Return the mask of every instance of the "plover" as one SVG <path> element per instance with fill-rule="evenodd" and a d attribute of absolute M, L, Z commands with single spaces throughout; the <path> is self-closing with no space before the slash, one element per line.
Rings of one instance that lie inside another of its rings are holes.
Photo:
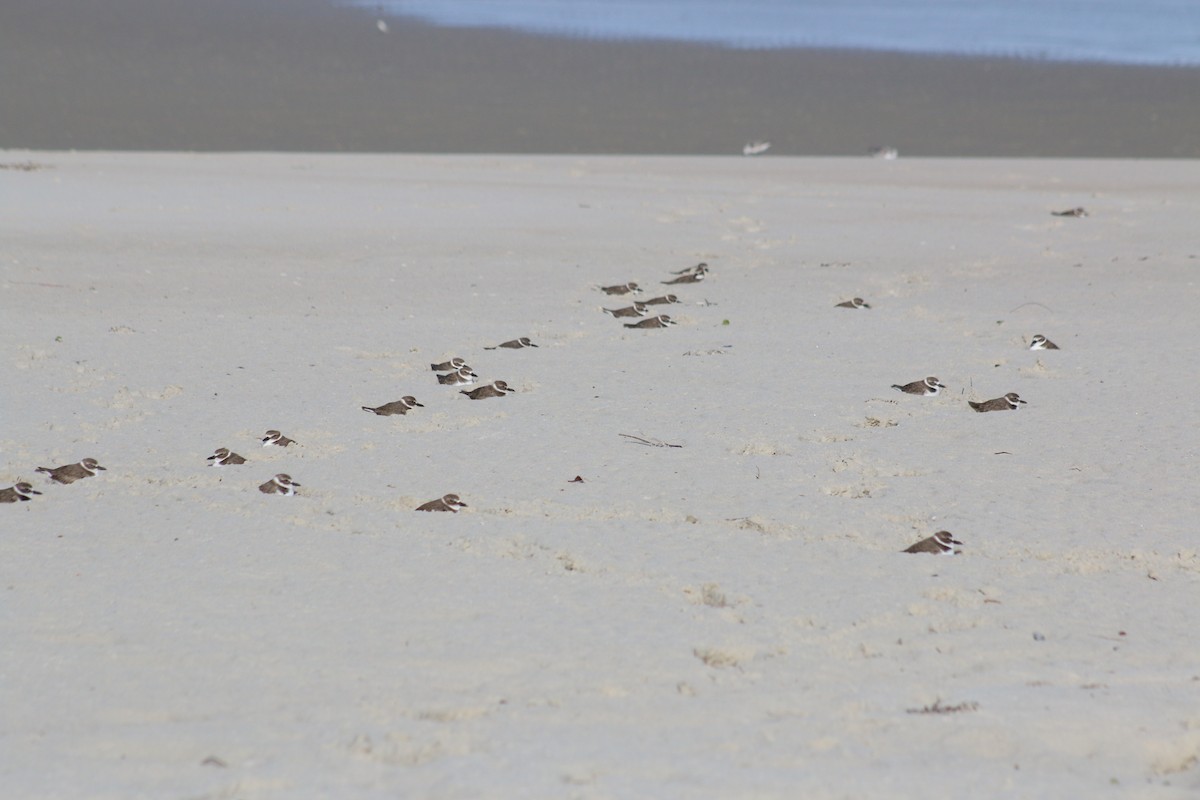
<path fill-rule="evenodd" d="M 752 140 L 745 144 L 742 151 L 744 156 L 755 156 L 767 151 L 771 145 L 770 141 L 760 140 Z"/>
<path fill-rule="evenodd" d="M 467 367 L 464 367 L 456 371 L 437 377 L 439 384 L 453 386 L 468 385 L 474 383 L 479 376 Z"/>
<path fill-rule="evenodd" d="M 603 312 L 614 317 L 638 317 L 645 316 L 648 312 L 648 305 L 636 301 L 633 305 L 626 307 L 615 309 L 602 308 Z"/>
<path fill-rule="evenodd" d="M 1032 350 L 1045 350 L 1060 349 L 1056 344 L 1049 340 L 1044 336 L 1040 334 L 1037 334 L 1032 337 L 1029 349 Z"/>
<path fill-rule="evenodd" d="M 454 357 L 448 361 L 438 364 L 431 364 L 431 369 L 436 372 L 447 372 L 456 371 L 465 367 L 469 369 L 464 359 L 458 357 Z"/>
<path fill-rule="evenodd" d="M 608 295 L 623 295 L 631 293 L 637 294 L 643 292 L 636 282 L 628 282 L 628 283 L 599 288 Z"/>
<path fill-rule="evenodd" d="M 681 275 L 671 280 L 660 282 L 664 285 L 672 285 L 696 283 L 704 280 L 705 276 L 707 275 L 708 269 L 706 265 L 700 264 L 692 271 Z"/>
<path fill-rule="evenodd" d="M 689 274 L 708 269 L 708 264 L 705 262 L 699 262 L 697 265 L 680 270 L 671 272 L 670 274 L 679 275 Z"/>
<path fill-rule="evenodd" d="M 246 463 L 246 459 L 224 447 L 219 447 L 213 454 L 206 459 L 211 462 L 211 466 L 239 465 Z"/>
<path fill-rule="evenodd" d="M 0 489 L 0 503 L 14 503 L 20 501 L 29 501 L 32 495 L 41 495 L 42 493 L 33 489 L 32 485 L 27 482 L 19 482 L 11 487 Z"/>
<path fill-rule="evenodd" d="M 945 386 L 939 382 L 938 378 L 931 376 L 920 381 L 916 381 L 903 385 L 892 385 L 892 388 L 899 390 L 905 393 L 928 396 L 937 395 Z"/>
<path fill-rule="evenodd" d="M 651 305 L 672 304 L 680 302 L 675 294 L 668 294 L 666 295 L 657 297 L 642 301 L 642 304 L 647 306 Z"/>
<path fill-rule="evenodd" d="M 1081 207 L 1072 208 L 1060 211 L 1051 211 L 1052 215 L 1062 217 L 1085 217 L 1089 215 L 1085 208 Z"/>
<path fill-rule="evenodd" d="M 667 315 L 660 315 L 649 318 L 636 323 L 625 323 L 623 327 L 630 328 L 648 329 L 657 328 L 664 328 L 668 326 L 678 324 Z"/>
<path fill-rule="evenodd" d="M 462 502 L 457 494 L 448 494 L 440 498 L 423 504 L 414 509 L 419 511 L 440 512 L 448 512 L 457 513 L 458 509 L 468 507 L 466 503 Z"/>
<path fill-rule="evenodd" d="M 939 531 L 933 535 L 914 544 L 902 551 L 906 553 L 927 553 L 937 555 L 954 555 L 959 552 L 955 550 L 954 545 L 962 545 L 961 541 L 955 540 L 949 531 Z"/>
<path fill-rule="evenodd" d="M 982 402 L 968 401 L 969 406 L 977 412 L 983 412 L 1007 410 L 1014 410 L 1018 409 L 1020 403 L 1025 405 L 1026 401 L 1020 399 L 1017 393 L 1008 393 L 1002 397 L 997 398 Z"/>
<path fill-rule="evenodd" d="M 271 446 L 286 447 L 296 442 L 285 436 L 278 430 L 267 430 L 265 435 L 261 440 L 264 447 Z"/>
<path fill-rule="evenodd" d="M 262 484 L 258 487 L 259 491 L 265 494 L 296 495 L 295 488 L 302 485 L 292 480 L 289 475 L 281 473 L 276 475 L 270 480 Z"/>
<path fill-rule="evenodd" d="M 518 339 L 507 341 L 493 347 L 484 347 L 485 350 L 494 350 L 498 348 L 517 349 L 531 347 L 535 348 L 539 346 L 535 344 L 527 337 L 520 337 Z"/>
<path fill-rule="evenodd" d="M 898 156 L 898 151 L 895 147 L 880 146 L 870 148 L 869 153 L 870 157 L 886 160 L 895 160 Z"/>
<path fill-rule="evenodd" d="M 34 471 L 48 474 L 52 481 L 62 484 L 70 484 L 77 480 L 94 476 L 106 468 L 102 466 L 93 458 L 85 458 L 80 462 L 53 468 L 39 467 Z"/>
<path fill-rule="evenodd" d="M 850 300 L 839 303 L 834 307 L 858 309 L 870 308 L 871 306 L 865 302 L 862 298 L 855 297 Z"/>
<path fill-rule="evenodd" d="M 414 397 L 410 396 L 405 396 L 399 400 L 376 407 L 362 407 L 362 410 L 370 412 L 380 416 L 403 415 L 414 407 L 424 407 L 423 404 L 418 403 Z"/>
<path fill-rule="evenodd" d="M 516 391 L 510 388 L 504 380 L 498 380 L 490 384 L 471 390 L 462 390 L 460 393 L 467 395 L 472 400 L 484 399 L 496 397 L 502 397 L 508 394 Z"/>

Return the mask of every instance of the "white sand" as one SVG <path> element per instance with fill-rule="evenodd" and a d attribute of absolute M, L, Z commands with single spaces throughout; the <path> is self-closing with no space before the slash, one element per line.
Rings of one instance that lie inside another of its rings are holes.
<path fill-rule="evenodd" d="M 0 488 L 30 478 L 45 495 L 0 509 L 0 779 L 9 798 L 906 797 L 1185 797 L 1200 790 L 1199 558 L 1197 552 L 1200 163 L 1153 162 L 77 154 L 5 152 L 0 165 L 30 161 L 46 169 L 0 171 L 0 328 L 4 340 Z M 592 287 L 631 280 L 680 295 L 677 328 L 629 332 L 597 309 L 624 304 Z M 520 393 L 476 403 L 437 383 L 427 365 L 454 356 Z M 96 456 L 108 471 L 72 486 L 47 485 L 33 470 Z M 902 555 L 901 548 L 945 527 L 966 544 L 959 558 Z M 1017 413 L 973 414 L 965 403 L 1015 391 L 1029 402 Z M 713 268 L 704 284 L 667 289 L 656 282 L 703 259 Z M 933 374 L 949 386 L 938 398 L 908 397 L 888 388 Z M 455 491 L 471 506 L 459 515 L 414 513 L 416 504 Z M 264 497 L 255 487 L 280 471 L 302 483 L 300 497 Z M 426 407 L 384 419 L 358 410 L 411 394 Z M 212 470 L 204 459 L 221 445 L 247 456 L 249 465 Z M 268 427 L 299 440 L 287 451 L 257 446 Z M 482 347 L 526 334 L 539 349 L 484 351 Z M 1059 343 L 1058 353 L 1025 350 L 1035 332 Z M 647 448 L 620 437 L 623 432 L 684 446 Z M 1079 204 L 1092 216 L 1065 220 L 1049 213 Z M 859 294 L 871 311 L 832 308 Z M 936 703 L 957 713 L 908 713 Z"/>

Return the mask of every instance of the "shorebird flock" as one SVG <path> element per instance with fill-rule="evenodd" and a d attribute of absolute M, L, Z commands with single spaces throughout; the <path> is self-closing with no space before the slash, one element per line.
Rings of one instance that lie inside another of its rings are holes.
<path fill-rule="evenodd" d="M 655 298 L 634 299 L 645 292 L 637 282 L 629 282 L 595 287 L 608 297 L 628 300 L 632 304 L 615 308 L 601 307 L 602 312 L 622 321 L 623 327 L 631 329 L 663 329 L 677 324 L 669 315 L 654 313 L 654 307 L 681 303 L 680 297 L 666 290 Z M 45 474 L 50 484 L 69 485 L 77 481 L 93 477 L 106 470 L 95 458 L 87 457 L 76 463 L 53 467 L 36 467 L 35 472 Z M 429 365 L 439 385 L 449 387 L 471 387 L 480 377 L 463 357 L 456 357 Z M 947 531 L 941 531 L 906 548 L 903 552 L 951 555 L 959 553 L 962 543 Z M 703 282 L 709 273 L 708 263 L 701 262 L 693 266 L 671 272 L 671 277 L 660 282 L 663 286 L 675 288 Z M 424 405 L 410 394 L 377 406 L 362 406 L 361 410 L 380 416 L 404 415 Z M 937 396 L 946 386 L 934 375 L 902 384 L 893 384 L 891 388 L 906 394 L 926 397 Z M 968 406 L 976 412 L 1016 410 L 1026 402 L 1013 391 L 983 402 L 968 400 Z M 279 473 L 257 486 L 260 492 L 269 495 L 295 496 L 302 485 L 286 473 Z M 496 379 L 479 387 L 458 389 L 471 400 L 502 398 L 516 391 L 504 380 Z M 449 493 L 415 507 L 417 511 L 457 513 L 459 509 L 469 507 L 458 494 Z M 41 494 L 29 482 L 19 481 L 14 485 L 0 490 L 0 504 L 26 502 Z M 206 458 L 210 466 L 216 468 L 245 466 L 249 459 L 222 445 Z M 286 448 L 299 443 L 272 428 L 259 440 L 262 447 Z M 528 337 L 523 336 L 482 349 L 530 349 L 539 347 Z M 1041 334 L 1034 334 L 1027 345 L 1030 350 L 1059 350 L 1058 346 Z M 835 309 L 870 310 L 872 306 L 859 296 L 836 304 Z M 1053 213 L 1058 216 L 1086 216 L 1086 210 L 1079 208 Z"/>

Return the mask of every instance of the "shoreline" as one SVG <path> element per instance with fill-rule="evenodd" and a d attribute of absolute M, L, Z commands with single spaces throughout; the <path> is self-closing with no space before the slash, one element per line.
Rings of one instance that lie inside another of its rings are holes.
<path fill-rule="evenodd" d="M 64 0 L 15 0 L 0 10 L 0 68 L 11 77 L 0 88 L 0 148 L 48 150 L 636 154 L 731 154 L 752 138 L 772 141 L 771 155 L 858 156 L 877 146 L 897 147 L 902 157 L 1187 158 L 1200 157 L 1200 69 L 828 49 L 743 50 L 703 44 L 562 38 L 492 29 L 442 28 L 389 16 L 390 33 L 379 33 L 371 10 L 266 0 L 247 7 L 235 0 L 217 0 L 195 9 L 183 0 L 116 0 L 101 7 Z"/>

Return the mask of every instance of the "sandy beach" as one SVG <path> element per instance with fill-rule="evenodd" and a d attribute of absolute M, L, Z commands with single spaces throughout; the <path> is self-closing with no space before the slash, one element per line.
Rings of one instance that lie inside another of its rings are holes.
<path fill-rule="evenodd" d="M 734 50 L 695 44 L 597 41 L 477 29 L 445 29 L 391 17 L 387 34 L 380 33 L 371 10 L 333 7 L 328 0 L 5 0 L 0 15 L 0 148 L 187 151 L 316 151 L 477 153 L 734 154 L 750 139 L 769 139 L 776 155 L 859 156 L 876 146 L 896 147 L 904 157 L 1200 158 L 1200 70 L 986 58 L 957 58 L 831 50 Z"/>
<path fill-rule="evenodd" d="M 26 479 L 42 495 L 0 507 L 1 773 L 8 796 L 33 798 L 560 797 L 583 798 L 1190 797 L 1200 790 L 1200 679 L 1193 634 L 1200 565 L 1193 531 L 1200 437 L 1194 417 L 1200 165 L 1192 161 L 365 155 L 59 153 L 0 151 L 0 324 L 4 345 L 0 489 Z M 631 281 L 681 302 L 652 308 L 679 323 L 663 330 L 629 330 L 600 310 L 629 304 L 596 288 Z M 429 364 L 457 357 L 516 393 L 476 402 L 437 382 Z M 107 470 L 63 486 L 34 471 L 90 457 Z M 964 544 L 955 558 L 899 552 L 944 528 Z M 1012 392 L 1027 402 L 1018 412 L 976 414 L 966 405 Z M 469 505 L 458 514 L 420 514 L 415 506 L 453 491 Z M 302 484 L 296 497 L 266 496 L 256 488 L 279 472 Z M 924 398 L 889 388 L 933 374 L 947 388 Z M 361 411 L 408 395 L 424 405 L 391 418 Z M 711 267 L 703 282 L 662 285 L 699 261 Z M 223 446 L 248 463 L 214 468 L 206 459 Z M 259 446 L 268 428 L 297 440 L 286 449 Z M 485 350 L 524 335 L 538 348 Z M 1029 351 L 1039 332 L 1062 349 Z M 871 309 L 834 307 L 858 295 Z M 1051 215 L 1081 205 L 1088 217 Z"/>

